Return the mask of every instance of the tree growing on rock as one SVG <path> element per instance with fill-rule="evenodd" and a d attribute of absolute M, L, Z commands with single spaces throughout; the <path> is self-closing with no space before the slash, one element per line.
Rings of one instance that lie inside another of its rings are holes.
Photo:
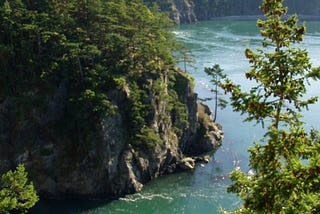
<path fill-rule="evenodd" d="M 290 45 L 302 42 L 306 29 L 305 25 L 298 26 L 298 19 L 295 14 L 286 19 L 287 8 L 283 6 L 283 0 L 263 0 L 260 8 L 267 19 L 257 21 L 257 25 L 263 38 L 262 45 L 263 49 L 258 49 L 254 51 L 248 49 L 244 52 L 251 65 L 251 69 L 245 74 L 247 79 L 252 80 L 258 83 L 248 92 L 242 91 L 239 86 L 228 80 L 222 85 L 225 91 L 231 93 L 231 99 L 234 110 L 247 115 L 246 121 L 268 122 L 267 130 L 262 140 L 249 149 L 250 155 L 250 166 L 255 173 L 249 176 L 245 173 L 235 169 L 230 176 L 233 183 L 227 191 L 238 194 L 244 202 L 243 207 L 237 209 L 235 213 L 320 213 L 320 197 L 319 193 L 320 187 L 320 140 L 318 132 L 314 130 L 307 132 L 303 125 L 301 111 L 317 101 L 317 97 L 306 97 L 306 89 L 310 78 L 319 79 L 319 68 L 312 68 L 307 51 Z"/>

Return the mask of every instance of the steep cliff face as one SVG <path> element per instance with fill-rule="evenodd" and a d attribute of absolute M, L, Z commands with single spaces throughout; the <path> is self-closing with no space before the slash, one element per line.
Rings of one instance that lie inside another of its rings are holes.
<path fill-rule="evenodd" d="M 165 11 L 169 13 L 172 20 L 177 24 L 182 24 L 194 22 L 198 21 L 209 20 L 213 18 L 219 17 L 234 16 L 254 16 L 262 14 L 258 7 L 261 5 L 261 0 L 245 0 L 241 1 L 227 0 L 222 1 L 208 0 L 145 0 L 145 2 L 156 2 L 160 6 L 161 10 Z M 304 1 L 290 0 L 285 1 L 285 5 L 289 7 L 289 13 L 294 13 L 306 15 L 304 18 L 315 19 L 311 16 L 319 16 L 320 6 L 319 1 L 315 0 L 311 0 L 307 2 Z"/>
<path fill-rule="evenodd" d="M 194 6 L 192 1 L 184 0 L 175 0 L 172 5 L 171 8 L 172 13 L 171 14 L 172 19 L 173 17 L 174 22 L 178 24 L 182 24 L 196 22 L 197 20 L 196 15 L 194 12 Z"/>
<path fill-rule="evenodd" d="M 161 142 L 143 149 L 132 142 L 128 125 L 128 113 L 125 107 L 129 105 L 130 89 L 114 90 L 107 92 L 116 110 L 112 116 L 96 118 L 93 123 L 88 121 L 87 129 L 72 133 L 69 139 L 58 134 L 65 130 L 57 130 L 54 125 L 63 121 L 65 128 L 70 121 L 65 121 L 68 89 L 67 83 L 61 83 L 53 95 L 47 98 L 46 112 L 38 108 L 30 109 L 29 115 L 17 115 L 18 107 L 14 105 L 14 100 L 9 98 L 0 104 L 0 121 L 6 121 L 0 125 L 0 170 L 5 171 L 19 163 L 25 163 L 31 179 L 42 196 L 56 197 L 69 195 L 74 196 L 115 196 L 140 191 L 145 183 L 159 176 L 187 168 L 194 167 L 185 159 L 186 155 L 191 155 L 214 150 L 220 145 L 223 136 L 220 128 L 210 121 L 208 108 L 198 102 L 196 94 L 192 91 L 188 77 L 182 71 L 176 71 L 174 88 L 180 101 L 185 107 L 188 123 L 177 123 L 177 113 L 169 108 L 169 104 L 158 95 L 150 93 L 149 98 L 151 108 L 150 127 L 160 138 Z M 168 76 L 159 78 L 164 86 L 164 92 L 169 93 L 168 82 Z M 155 84 L 156 80 L 151 78 L 147 82 Z M 174 130 L 179 127 L 180 133 Z"/>
<path fill-rule="evenodd" d="M 194 9 L 195 3 L 191 0 L 164 0 L 166 1 L 160 0 L 145 0 L 143 1 L 149 4 L 156 3 L 159 5 L 160 9 L 169 13 L 170 18 L 177 24 L 183 24 L 195 22 L 197 21 L 197 18 Z"/>

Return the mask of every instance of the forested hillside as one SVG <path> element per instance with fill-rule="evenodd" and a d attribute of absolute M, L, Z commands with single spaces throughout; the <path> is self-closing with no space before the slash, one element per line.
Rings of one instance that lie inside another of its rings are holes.
<path fill-rule="evenodd" d="M 79 196 L 106 195 L 117 195 L 139 191 L 145 182 L 166 173 L 175 172 L 183 162 L 184 154 L 192 150 L 198 152 L 213 150 L 221 137 L 213 134 L 212 130 L 219 131 L 210 120 L 207 111 L 198 115 L 199 105 L 196 95 L 191 87 L 192 79 L 186 74 L 176 68 L 172 51 L 179 51 L 173 36 L 168 30 L 173 26 L 169 18 L 155 7 L 149 8 L 140 0 L 94 0 L 90 1 L 38 0 L 29 1 L 13 0 L 0 0 L 0 174 L 23 162 L 40 195 L 60 196 L 66 194 Z"/>
<path fill-rule="evenodd" d="M 261 14 L 259 10 L 259 5 L 261 5 L 262 0 L 196 0 L 145 0 L 145 2 L 150 3 L 156 2 L 160 6 L 163 11 L 168 11 L 177 23 L 185 23 L 192 22 L 196 20 L 206 20 L 217 17 L 230 16 L 254 15 Z M 320 1 L 316 0 L 285 0 L 283 4 L 289 7 L 291 13 L 296 13 L 306 15 L 320 15 Z M 178 16 L 181 19 L 177 19 Z"/>

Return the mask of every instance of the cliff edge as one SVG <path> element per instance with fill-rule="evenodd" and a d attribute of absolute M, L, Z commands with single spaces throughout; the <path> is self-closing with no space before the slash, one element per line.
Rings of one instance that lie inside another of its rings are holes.
<path fill-rule="evenodd" d="M 176 60 L 172 53 L 178 53 L 181 46 L 175 41 L 173 34 L 169 31 L 173 25 L 167 15 L 162 13 L 155 8 L 150 9 L 141 0 L 106 0 L 85 2 L 43 1 L 25 1 L 18 4 L 7 1 L 0 7 L 0 26 L 1 31 L 0 52 L 0 174 L 14 168 L 22 162 L 41 197 L 60 197 L 69 196 L 84 197 L 115 196 L 140 191 L 145 183 L 161 175 L 194 167 L 194 160 L 187 157 L 216 149 L 222 139 L 222 131 L 210 120 L 208 108 L 198 103 L 197 97 L 192 88 L 192 78 L 175 67 Z"/>
<path fill-rule="evenodd" d="M 130 106 L 130 94 L 134 93 L 127 86 L 120 90 L 115 89 L 107 92 L 112 101 L 115 113 L 107 117 L 94 118 L 92 122 L 88 121 L 87 130 L 71 133 L 70 138 L 61 138 L 60 131 L 51 125 L 63 122 L 68 124 L 66 108 L 67 103 L 68 83 L 62 82 L 56 89 L 55 93 L 47 99 L 47 111 L 32 109 L 31 114 L 21 119 L 16 113 L 17 106 L 13 105 L 13 99 L 8 98 L 0 104 L 0 119 L 7 122 L 0 125 L 1 142 L 0 147 L 0 170 L 5 171 L 22 162 L 26 165 L 29 175 L 40 195 L 48 197 L 57 197 L 69 195 L 80 197 L 115 196 L 140 191 L 145 183 L 162 175 L 193 167 L 192 158 L 190 162 L 186 157 L 214 150 L 220 145 L 223 137 L 221 129 L 210 120 L 208 107 L 200 103 L 191 87 L 191 79 L 181 71 L 176 69 L 172 77 L 175 81 L 172 87 L 168 87 L 169 75 L 157 75 L 145 77 L 145 82 L 148 82 L 150 87 L 162 85 L 156 90 L 161 90 L 165 94 L 175 91 L 179 100 L 180 110 L 170 104 L 159 91 L 149 91 L 146 97 L 150 105 L 148 121 L 144 129 L 146 134 L 144 139 L 140 132 L 141 139 L 138 144 L 132 137 L 132 131 L 128 122 L 128 110 L 125 106 Z M 185 113 L 187 121 L 181 122 L 177 111 Z"/>

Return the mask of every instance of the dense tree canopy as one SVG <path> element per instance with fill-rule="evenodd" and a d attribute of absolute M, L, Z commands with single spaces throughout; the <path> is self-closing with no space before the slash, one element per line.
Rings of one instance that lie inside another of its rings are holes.
<path fill-rule="evenodd" d="M 176 46 L 172 35 L 166 30 L 172 26 L 171 21 L 154 6 L 150 9 L 139 0 L 104 1 L 100 0 L 80 1 L 25 1 L 15 0 L 11 1 L 3 0 L 0 4 L 0 73 L 0 103 L 8 98 L 15 99 L 16 105 L 21 106 L 19 110 L 21 117 L 26 117 L 34 108 L 46 111 L 47 105 L 47 98 L 51 96 L 60 88 L 66 86 L 68 91 L 68 103 L 65 117 L 69 120 L 68 127 L 62 129 L 66 134 L 76 130 L 80 137 L 88 127 L 89 118 L 96 118 L 109 115 L 114 112 L 113 106 L 106 92 L 115 88 L 121 90 L 128 84 L 139 82 L 137 90 L 143 90 L 149 87 L 147 82 L 142 81 L 153 75 L 155 79 L 167 73 L 174 64 L 174 59 L 171 52 Z M 145 98 L 140 102 L 148 102 Z M 63 122 L 59 125 L 66 126 Z"/>

